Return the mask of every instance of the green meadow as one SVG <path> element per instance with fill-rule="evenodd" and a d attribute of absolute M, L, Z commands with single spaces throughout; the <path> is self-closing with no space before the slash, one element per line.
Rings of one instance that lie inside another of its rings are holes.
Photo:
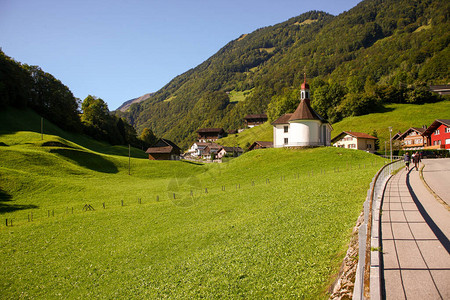
<path fill-rule="evenodd" d="M 350 240 L 351 231 L 361 210 L 371 178 L 385 162 L 379 157 L 360 151 L 332 148 L 254 150 L 224 164 L 197 164 L 180 161 L 151 161 L 139 157 L 139 150 L 134 148 L 129 169 L 128 149 L 114 148 L 108 150 L 106 146 L 82 136 L 74 136 L 70 141 L 68 133 L 41 135 L 18 117 L 7 122 L 3 117 L 0 132 L 0 268 L 0 295 L 2 299 L 23 298 L 252 298 L 288 298 L 327 299 L 327 289 L 336 276 Z M 88 204 L 96 210 L 82 209 Z M 6 219 L 13 223 L 6 227 Z"/>

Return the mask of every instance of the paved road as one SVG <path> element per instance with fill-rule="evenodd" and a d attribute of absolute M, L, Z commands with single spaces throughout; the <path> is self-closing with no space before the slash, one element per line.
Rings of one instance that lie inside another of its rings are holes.
<path fill-rule="evenodd" d="M 445 158 L 443 159 L 426 159 L 422 161 L 425 165 L 423 171 L 423 175 L 425 180 L 432 190 L 444 201 L 450 206 L 450 158 Z"/>
<path fill-rule="evenodd" d="M 386 299 L 418 299 L 422 300 L 435 299 L 450 299 L 450 212 L 430 194 L 421 181 L 418 171 L 412 170 L 408 172 L 404 169 L 390 179 L 387 185 L 382 206 L 381 230 L 382 234 L 382 291 Z M 447 175 L 443 175 L 439 172 L 431 172 L 436 168 L 430 166 L 429 171 L 437 176 L 443 176 L 447 183 L 447 193 L 442 190 L 447 196 L 450 192 L 450 179 Z M 429 167 L 428 161 L 424 161 L 425 169 Z"/>

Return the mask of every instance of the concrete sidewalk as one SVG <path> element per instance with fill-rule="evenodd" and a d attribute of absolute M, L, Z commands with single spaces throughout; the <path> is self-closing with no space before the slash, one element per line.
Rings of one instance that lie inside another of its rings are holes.
<path fill-rule="evenodd" d="M 450 212 L 430 194 L 419 177 L 419 172 L 415 170 L 407 171 L 403 169 L 391 178 L 386 187 L 382 208 L 381 226 L 382 248 L 382 293 L 386 299 L 450 299 Z M 447 194 L 450 194 L 450 184 L 447 185 Z M 446 181 L 450 183 L 450 177 Z"/>

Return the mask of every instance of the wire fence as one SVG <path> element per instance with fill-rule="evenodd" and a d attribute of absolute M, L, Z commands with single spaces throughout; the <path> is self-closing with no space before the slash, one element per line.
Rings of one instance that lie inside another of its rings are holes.
<path fill-rule="evenodd" d="M 119 209 L 122 207 L 131 207 L 139 205 L 146 205 L 153 204 L 157 202 L 170 201 L 176 206 L 189 206 L 194 204 L 196 198 L 207 196 L 212 193 L 229 193 L 263 185 L 268 186 L 308 177 L 325 176 L 334 176 L 348 172 L 363 170 L 369 167 L 379 166 L 380 162 L 372 160 L 364 163 L 345 163 L 329 168 L 313 168 L 304 170 L 301 172 L 294 172 L 283 174 L 272 174 L 247 180 L 237 181 L 226 185 L 204 186 L 185 186 L 178 189 L 176 183 L 174 188 L 169 186 L 166 191 L 162 191 L 140 197 L 126 197 L 110 200 L 86 199 L 81 203 L 72 205 L 44 208 L 36 208 L 19 211 L 11 212 L 4 214 L 5 219 L 2 226 L 11 227 L 46 219 L 50 220 L 59 217 L 95 211 L 110 209 Z"/>
<path fill-rule="evenodd" d="M 382 199 L 386 184 L 395 171 L 404 166 L 402 160 L 397 160 L 382 167 L 373 178 L 368 191 L 366 200 L 364 203 L 364 221 L 359 230 L 359 258 L 356 272 L 355 283 L 353 293 L 353 299 L 359 300 L 368 299 L 381 299 L 380 284 L 380 272 L 379 255 L 371 255 L 375 250 L 378 254 L 379 248 L 379 233 L 380 211 Z"/>

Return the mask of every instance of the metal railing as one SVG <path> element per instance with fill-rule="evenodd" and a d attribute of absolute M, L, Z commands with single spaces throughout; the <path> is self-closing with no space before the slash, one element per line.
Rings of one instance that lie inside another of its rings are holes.
<path fill-rule="evenodd" d="M 359 230 L 359 258 L 356 272 L 355 283 L 353 293 L 353 299 L 381 299 L 380 283 L 379 244 L 379 231 L 380 211 L 383 194 L 387 182 L 394 172 L 403 166 L 403 160 L 397 160 L 382 167 L 373 178 L 368 191 L 366 200 L 364 203 L 364 221 Z M 373 251 L 376 251 L 377 255 L 371 255 Z"/>

